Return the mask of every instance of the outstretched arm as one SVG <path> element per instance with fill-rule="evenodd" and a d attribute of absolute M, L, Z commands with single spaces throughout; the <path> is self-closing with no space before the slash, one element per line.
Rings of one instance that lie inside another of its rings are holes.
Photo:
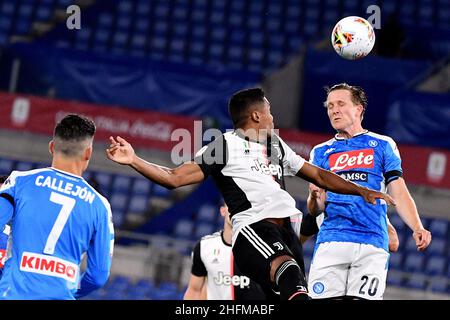
<path fill-rule="evenodd" d="M 118 136 L 117 139 L 110 137 L 111 146 L 106 151 L 107 157 L 111 160 L 124 165 L 128 165 L 150 180 L 167 188 L 172 189 L 186 185 L 198 183 L 204 180 L 205 176 L 200 168 L 196 163 L 192 162 L 185 163 L 176 168 L 169 168 L 157 165 L 146 161 L 136 155 L 130 143 Z"/>
<path fill-rule="evenodd" d="M 419 216 L 415 203 L 409 192 L 405 183 L 404 179 L 401 177 L 393 181 L 388 184 L 388 190 L 389 194 L 393 197 L 398 204 L 396 210 L 402 219 L 409 227 L 413 232 L 413 237 L 415 240 L 418 250 L 421 251 L 425 250 L 431 242 L 431 233 L 423 227 L 422 223 Z"/>
<path fill-rule="evenodd" d="M 342 194 L 358 195 L 363 197 L 365 201 L 372 204 L 376 204 L 376 199 L 384 199 L 388 205 L 395 205 L 394 200 L 389 195 L 360 186 L 344 179 L 330 171 L 325 170 L 307 162 L 306 161 L 296 175 L 310 182 L 323 189 Z"/>

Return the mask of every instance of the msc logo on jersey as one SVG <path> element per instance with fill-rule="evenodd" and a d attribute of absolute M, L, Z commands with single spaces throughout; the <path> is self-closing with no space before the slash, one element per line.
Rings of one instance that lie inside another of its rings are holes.
<path fill-rule="evenodd" d="M 246 287 L 250 284 L 250 280 L 248 277 L 244 276 L 240 276 L 236 275 L 232 276 L 224 274 L 223 272 L 219 272 L 217 277 L 214 277 L 214 283 L 218 285 L 229 285 L 238 286 L 242 289 Z"/>
<path fill-rule="evenodd" d="M 369 169 L 374 167 L 374 149 L 364 149 L 362 150 L 349 151 L 333 154 L 329 158 L 330 170 L 334 172 L 338 171 L 356 169 Z"/>
<path fill-rule="evenodd" d="M 350 172 L 347 172 L 339 173 L 340 176 L 345 179 L 351 181 L 360 181 L 367 182 L 368 180 L 368 173 L 364 172 L 361 172 L 354 171 Z"/>

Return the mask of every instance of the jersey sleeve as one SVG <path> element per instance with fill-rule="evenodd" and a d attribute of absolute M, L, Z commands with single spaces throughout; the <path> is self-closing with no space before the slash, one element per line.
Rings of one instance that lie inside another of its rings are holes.
<path fill-rule="evenodd" d="M 192 255 L 192 264 L 191 273 L 196 276 L 201 277 L 206 277 L 207 275 L 207 271 L 205 266 L 201 258 L 201 241 L 198 241 L 193 250 Z"/>
<path fill-rule="evenodd" d="M 401 165 L 401 159 L 399 151 L 397 146 L 393 139 L 389 138 L 384 151 L 384 176 L 386 185 L 402 176 L 403 172 Z"/>
<path fill-rule="evenodd" d="M 8 178 L 3 184 L 0 188 L 0 230 L 3 230 L 5 224 L 9 222 L 13 216 L 15 203 L 17 178 L 18 178 L 16 171 L 13 171 Z"/>
<path fill-rule="evenodd" d="M 104 285 L 108 279 L 111 265 L 114 243 L 114 232 L 111 209 L 109 204 L 105 199 L 103 200 L 104 208 L 99 213 L 99 215 L 87 254 L 87 266 L 80 282 L 80 286 L 75 295 L 77 299 L 86 295 L 92 291 L 97 289 Z"/>
<path fill-rule="evenodd" d="M 227 147 L 226 140 L 223 135 L 210 143 L 199 150 L 194 157 L 193 161 L 199 165 L 201 169 L 204 174 L 205 178 L 221 171 L 225 165 L 227 161 Z"/>
<path fill-rule="evenodd" d="M 293 176 L 297 174 L 298 172 L 302 167 L 305 162 L 305 159 L 300 156 L 293 151 L 280 137 L 278 137 L 280 144 L 284 150 L 283 163 L 284 175 L 289 176 Z"/>

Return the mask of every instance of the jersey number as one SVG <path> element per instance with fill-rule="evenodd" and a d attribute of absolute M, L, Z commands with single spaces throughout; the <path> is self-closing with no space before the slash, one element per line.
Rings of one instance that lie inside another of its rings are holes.
<path fill-rule="evenodd" d="M 53 254 L 55 249 L 56 244 L 67 221 L 76 203 L 75 199 L 62 195 L 58 193 L 52 192 L 50 196 L 50 201 L 54 203 L 62 205 L 62 207 L 58 215 L 50 233 L 47 239 L 44 251 L 44 253 L 49 254 Z"/>
<path fill-rule="evenodd" d="M 374 296 L 376 294 L 378 287 L 379 283 L 379 279 L 375 277 L 370 281 L 369 287 L 367 292 L 370 296 Z M 364 281 L 359 291 L 360 294 L 366 294 L 366 292 L 364 289 L 364 288 L 367 284 L 369 282 L 369 278 L 368 276 L 364 276 L 360 279 Z"/>

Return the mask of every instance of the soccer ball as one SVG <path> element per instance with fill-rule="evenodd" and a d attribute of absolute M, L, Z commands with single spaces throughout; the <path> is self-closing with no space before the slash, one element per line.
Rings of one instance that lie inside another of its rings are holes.
<path fill-rule="evenodd" d="M 333 47 L 338 54 L 345 59 L 354 60 L 362 58 L 369 54 L 373 47 L 375 42 L 375 34 L 372 26 L 366 19 L 356 16 L 349 16 L 340 20 L 333 29 L 331 37 L 331 42 Z"/>

